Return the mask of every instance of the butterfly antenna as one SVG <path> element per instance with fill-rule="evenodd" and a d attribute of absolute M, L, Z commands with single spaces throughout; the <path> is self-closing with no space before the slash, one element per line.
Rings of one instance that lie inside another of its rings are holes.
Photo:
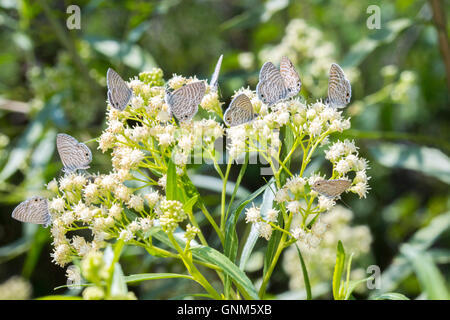
<path fill-rule="evenodd" d="M 345 206 L 349 209 L 352 210 L 352 208 L 348 205 L 346 204 L 342 198 L 340 198 L 340 199 Z"/>

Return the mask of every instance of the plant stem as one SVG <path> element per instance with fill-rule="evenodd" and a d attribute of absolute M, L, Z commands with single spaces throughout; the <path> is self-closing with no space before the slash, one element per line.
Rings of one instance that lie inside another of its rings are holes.
<path fill-rule="evenodd" d="M 168 236 L 171 242 L 179 254 L 181 258 L 187 269 L 197 283 L 199 283 L 214 299 L 221 300 L 222 298 L 221 296 L 211 285 L 195 266 L 192 262 L 190 258 L 185 254 L 183 249 L 179 245 L 175 239 L 172 233 L 168 233 Z"/>

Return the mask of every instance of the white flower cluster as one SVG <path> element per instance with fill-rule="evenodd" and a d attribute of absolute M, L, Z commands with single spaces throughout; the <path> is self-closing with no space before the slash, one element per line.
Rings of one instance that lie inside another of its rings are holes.
<path fill-rule="evenodd" d="M 299 238 L 307 240 L 297 242 L 305 262 L 308 266 L 308 273 L 310 280 L 312 286 L 321 282 L 331 279 L 336 257 L 336 249 L 338 241 L 341 240 L 346 251 L 354 254 L 353 259 L 357 262 L 358 258 L 369 252 L 372 238 L 369 228 L 366 226 L 351 226 L 351 222 L 353 218 L 353 213 L 344 207 L 340 206 L 336 206 L 329 212 L 321 217 L 319 221 L 314 226 L 311 233 L 306 234 L 300 227 L 302 221 L 300 216 L 293 219 L 293 228 L 300 231 Z M 290 278 L 289 285 L 291 290 L 298 290 L 304 287 L 303 275 L 296 247 L 291 245 L 286 251 L 284 256 L 283 265 L 284 269 Z"/>

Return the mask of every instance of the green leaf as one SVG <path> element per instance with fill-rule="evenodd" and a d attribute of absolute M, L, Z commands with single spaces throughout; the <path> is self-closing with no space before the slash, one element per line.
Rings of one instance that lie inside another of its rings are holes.
<path fill-rule="evenodd" d="M 241 293 L 245 299 L 259 299 L 256 289 L 251 281 L 242 270 L 239 269 L 229 258 L 222 254 L 218 251 L 212 248 L 203 246 L 199 246 L 191 249 L 195 257 L 206 262 L 214 264 L 218 266 L 222 269 L 224 273 L 232 278 L 234 283 Z"/>
<path fill-rule="evenodd" d="M 50 238 L 48 229 L 43 228 L 39 227 L 35 233 L 32 241 L 32 245 L 29 250 L 22 270 L 22 276 L 29 279 L 31 276 L 39 259 L 39 257 L 44 245 L 49 242 Z"/>
<path fill-rule="evenodd" d="M 415 146 L 389 143 L 384 143 L 369 149 L 378 162 L 387 167 L 394 168 L 400 168 L 418 171 L 438 179 L 445 183 L 450 184 L 450 161 L 449 157 L 437 149 L 433 148 Z"/>
<path fill-rule="evenodd" d="M 299 247 L 296 245 L 297 250 L 301 265 L 302 269 L 305 287 L 306 293 L 306 298 L 307 300 L 311 300 L 312 298 L 311 287 L 307 270 L 305 263 L 300 251 Z"/>
<path fill-rule="evenodd" d="M 125 282 L 129 284 L 132 284 L 144 281 L 162 279 L 182 278 L 187 279 L 194 280 L 192 276 L 180 274 L 172 273 L 143 273 L 141 274 L 135 274 L 127 276 L 124 277 Z"/>
<path fill-rule="evenodd" d="M 26 129 L 12 149 L 9 154 L 9 157 L 7 162 L 0 173 L 0 181 L 4 181 L 14 174 L 25 162 L 33 147 L 42 136 L 47 123 L 52 118 L 52 114 L 55 114 L 62 97 L 62 95 L 54 95 L 45 105 L 41 111 L 39 111 L 34 120 L 28 125 Z"/>
<path fill-rule="evenodd" d="M 403 244 L 400 250 L 412 264 L 415 274 L 416 274 L 423 291 L 425 291 L 428 299 L 435 300 L 446 300 L 450 299 L 449 291 L 447 291 L 445 279 L 433 261 L 431 255 L 427 252 L 422 251 L 413 246 L 407 244 Z"/>
<path fill-rule="evenodd" d="M 122 269 L 119 263 L 117 262 L 115 263 L 114 264 L 114 271 L 111 286 L 110 292 L 109 296 L 112 297 L 125 297 L 128 292 L 128 291 L 124 276 Z"/>
<path fill-rule="evenodd" d="M 439 238 L 442 233 L 450 228 L 450 211 L 439 215 L 432 219 L 427 226 L 420 229 L 412 236 L 407 244 L 414 247 L 419 250 L 425 251 Z M 382 285 L 381 289 L 374 292 L 371 296 L 376 296 L 396 289 L 398 285 L 410 275 L 413 270 L 410 261 L 402 254 L 398 254 L 393 260 L 391 264 L 382 274 Z"/>
<path fill-rule="evenodd" d="M 255 288 L 249 278 L 229 259 L 218 251 L 212 248 L 193 244 L 192 243 L 191 251 L 196 259 L 213 264 L 221 268 L 225 274 L 225 275 L 230 276 L 233 281 L 246 299 L 259 299 Z M 153 227 L 150 233 L 153 237 L 170 247 L 173 248 L 173 245 L 165 232 L 164 233 L 160 227 Z M 183 247 L 185 246 L 184 235 L 184 231 L 174 233 L 173 235 L 176 241 Z"/>
<path fill-rule="evenodd" d="M 335 300 L 341 300 L 340 292 L 342 276 L 344 268 L 345 258 L 345 253 L 344 248 L 341 241 L 339 240 L 337 248 L 336 261 L 335 267 L 334 269 L 332 286 L 333 288 L 333 296 Z"/>
<path fill-rule="evenodd" d="M 377 295 L 371 298 L 373 300 L 410 300 L 409 298 L 399 293 L 389 292 L 383 294 Z"/>
<path fill-rule="evenodd" d="M 236 225 L 241 212 L 246 206 L 264 191 L 270 184 L 272 180 L 270 182 L 263 186 L 258 189 L 254 192 L 247 198 L 241 202 L 235 210 L 233 210 L 228 219 L 226 225 L 226 231 L 225 242 L 224 253 L 231 261 L 235 261 L 237 253 L 238 244 L 238 240 L 236 230 Z"/>
<path fill-rule="evenodd" d="M 398 35 L 404 30 L 413 24 L 413 20 L 404 18 L 388 22 L 380 29 L 366 38 L 364 38 L 351 47 L 349 52 L 344 58 L 341 64 L 342 67 L 352 67 L 357 66 L 371 53 L 378 47 L 384 44 L 387 44 L 395 40 Z"/>
<path fill-rule="evenodd" d="M 259 237 L 259 233 L 257 229 L 257 225 L 252 224 L 251 229 L 243 248 L 240 258 L 240 262 L 239 266 L 241 270 L 245 270 L 245 267 L 248 260 Z M 264 192 L 260 211 L 263 218 L 265 218 L 269 210 L 272 209 L 274 197 L 274 193 L 272 189 L 276 183 L 272 182 L 269 186 Z"/>
<path fill-rule="evenodd" d="M 177 180 L 176 169 L 175 165 L 171 159 L 170 158 L 168 165 L 167 175 L 166 180 L 166 196 L 167 200 L 177 200 Z"/>

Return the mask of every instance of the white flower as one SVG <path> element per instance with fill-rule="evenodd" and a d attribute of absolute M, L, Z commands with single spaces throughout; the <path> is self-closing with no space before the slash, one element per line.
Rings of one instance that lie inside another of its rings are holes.
<path fill-rule="evenodd" d="M 350 191 L 358 194 L 360 198 L 366 198 L 366 195 L 370 189 L 369 185 L 368 184 L 363 182 L 360 182 L 350 188 Z"/>
<path fill-rule="evenodd" d="M 119 238 L 125 242 L 127 242 L 133 239 L 134 237 L 133 233 L 130 230 L 124 229 L 120 232 Z"/>
<path fill-rule="evenodd" d="M 135 194 L 131 195 L 130 199 L 127 204 L 129 208 L 133 209 L 139 212 L 140 210 L 141 212 L 144 208 L 144 199 L 139 195 L 133 195 Z"/>
<path fill-rule="evenodd" d="M 331 209 L 335 204 L 335 201 L 331 198 L 330 198 L 320 195 L 318 198 L 319 209 L 322 211 L 327 211 Z"/>
<path fill-rule="evenodd" d="M 268 210 L 266 216 L 266 220 L 270 222 L 276 222 L 279 212 L 278 210 L 272 208 Z"/>
<path fill-rule="evenodd" d="M 260 208 L 253 205 L 252 207 L 246 209 L 246 223 L 255 223 L 259 221 L 260 219 Z"/>
<path fill-rule="evenodd" d="M 55 211 L 60 212 L 64 211 L 65 207 L 65 201 L 63 198 L 59 197 L 58 197 L 56 198 L 55 198 L 50 201 L 49 202 L 49 207 L 50 209 Z"/>
<path fill-rule="evenodd" d="M 57 193 L 58 191 L 58 184 L 55 178 L 51 180 L 46 186 L 48 190 L 54 193 Z"/>
<path fill-rule="evenodd" d="M 280 188 L 275 195 L 275 201 L 278 203 L 282 203 L 290 200 L 288 192 L 288 190 L 284 188 Z"/>
<path fill-rule="evenodd" d="M 291 230 L 292 237 L 293 236 L 295 239 L 300 240 L 298 239 L 303 239 L 305 237 L 306 233 L 302 228 L 298 227 Z"/>
<path fill-rule="evenodd" d="M 289 212 L 294 213 L 299 213 L 300 211 L 301 205 L 299 201 L 292 201 L 288 203 L 287 207 L 286 207 Z"/>
<path fill-rule="evenodd" d="M 257 225 L 257 229 L 260 237 L 262 237 L 266 239 L 267 240 L 269 240 L 272 234 L 272 227 L 268 224 L 263 222 L 259 222 Z"/>
<path fill-rule="evenodd" d="M 152 208 L 154 207 L 159 200 L 160 199 L 160 195 L 159 195 L 158 191 L 155 191 L 144 195 L 144 198 L 147 202 L 149 207 Z"/>
<path fill-rule="evenodd" d="M 344 159 L 340 159 L 342 160 L 339 160 L 335 167 L 336 172 L 337 172 L 341 174 L 345 174 L 351 170 L 351 166 L 350 166 L 349 162 Z"/>

